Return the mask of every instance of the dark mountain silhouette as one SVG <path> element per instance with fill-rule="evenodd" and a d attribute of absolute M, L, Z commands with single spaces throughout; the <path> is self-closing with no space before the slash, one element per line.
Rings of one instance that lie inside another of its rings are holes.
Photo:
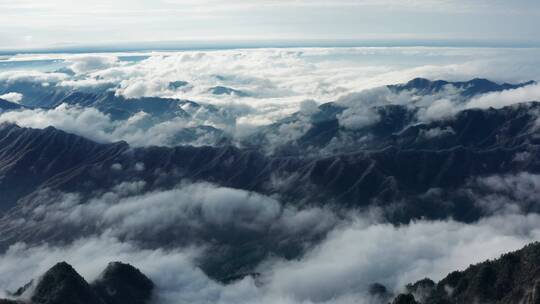
<path fill-rule="evenodd" d="M 470 97 L 481 94 L 492 92 L 497 92 L 505 90 L 514 89 L 530 85 L 535 84 L 535 80 L 517 84 L 509 84 L 507 83 L 499 84 L 486 79 L 476 78 L 469 81 L 457 82 L 452 82 L 441 80 L 432 81 L 424 78 L 416 78 L 404 84 L 386 86 L 393 92 L 411 91 L 413 90 L 417 93 L 425 95 L 429 95 L 441 92 L 443 90 L 448 86 L 452 86 L 457 89 L 462 90 L 460 94 L 465 97 Z"/>
<path fill-rule="evenodd" d="M 125 143 L 101 144 L 51 128 L 40 130 L 20 128 L 14 125 L 5 124 L 0 127 L 0 190 L 3 195 L 2 210 L 7 211 L 20 199 L 40 189 L 49 188 L 65 191 L 88 193 L 126 181 L 143 180 L 152 188 L 165 188 L 175 186 L 180 180 L 207 181 L 225 186 L 270 194 L 277 193 L 297 204 L 315 204 L 319 201 L 352 207 L 364 207 L 416 196 L 432 188 L 457 189 L 472 177 L 494 174 L 509 174 L 523 171 L 535 173 L 540 171 L 540 160 L 536 158 L 540 140 L 535 134 L 536 109 L 540 109 L 540 103 L 532 103 L 498 109 L 473 109 L 460 112 L 453 120 L 414 125 L 400 132 L 389 135 L 375 129 L 374 133 L 381 134 L 373 140 L 372 149 L 363 148 L 326 155 L 296 153 L 267 155 L 254 148 L 243 149 L 230 146 L 218 147 L 180 147 L 172 148 L 158 147 L 132 148 Z M 452 216 L 464 220 L 475 220 L 475 216 L 470 217 L 472 206 L 462 205 L 440 209 L 419 204 L 408 206 L 406 217 L 426 216 L 432 218 Z M 290 177 L 288 187 L 274 188 L 270 182 L 274 176 Z M 425 132 L 433 130 L 453 130 L 442 136 L 428 137 Z M 522 161 L 513 161 L 518 153 L 526 153 L 533 157 Z M 137 162 L 144 164 L 145 170 L 135 170 Z M 115 171 L 110 168 L 117 163 L 123 170 Z M 165 181 L 156 172 L 170 176 Z"/>
<path fill-rule="evenodd" d="M 36 283 L 35 289 L 32 292 L 31 299 L 31 303 L 42 304 L 66 304 L 70 303 L 81 304 L 99 304 L 104 303 L 96 294 L 89 285 L 69 264 L 63 262 L 57 264 L 45 273 Z"/>
<path fill-rule="evenodd" d="M 2 99 L 0 99 L 0 112 L 4 111 L 8 111 L 22 109 L 25 107 L 21 105 L 16 103 L 15 103 Z"/>
<path fill-rule="evenodd" d="M 455 271 L 436 284 L 428 278 L 407 286 L 408 293 L 399 295 L 393 302 L 397 304 L 408 303 L 439 304 L 446 304 L 453 303 L 458 304 L 479 303 L 508 304 L 515 303 L 532 304 L 540 302 L 540 243 L 533 243 L 518 251 L 506 254 L 495 260 L 491 260 L 471 266 L 463 271 Z"/>
<path fill-rule="evenodd" d="M 149 303 L 151 298 L 154 287 L 154 283 L 137 269 L 130 265 L 117 262 L 111 263 L 104 271 L 97 281 L 91 284 L 87 283 L 84 278 L 79 275 L 73 267 L 65 262 L 60 262 L 47 271 L 44 275 L 34 281 L 26 286 L 18 291 L 14 296 L 15 300 L 0 300 L 0 303 L 8 304 L 12 303 L 39 304 L 142 304 Z"/>
<path fill-rule="evenodd" d="M 217 86 L 215 87 L 209 89 L 209 90 L 212 94 L 217 95 L 235 95 L 239 97 L 245 97 L 249 96 L 249 94 L 245 92 L 231 88 L 222 86 Z"/>
<path fill-rule="evenodd" d="M 154 287 L 154 283 L 137 269 L 130 265 L 112 261 L 102 273 L 96 281 L 91 284 L 94 291 L 103 299 L 106 304 L 122 304 L 126 303 L 135 304 L 141 304 L 148 303 L 151 298 Z"/>

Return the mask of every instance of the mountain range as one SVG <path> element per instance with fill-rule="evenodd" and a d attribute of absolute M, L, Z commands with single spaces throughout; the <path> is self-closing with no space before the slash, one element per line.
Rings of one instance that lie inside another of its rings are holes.
<path fill-rule="evenodd" d="M 178 119 L 203 121 L 179 131 L 169 146 L 141 146 L 122 141 L 100 141 L 54 127 L 31 128 L 9 121 L 0 124 L 0 249 L 5 250 L 17 242 L 63 244 L 81 237 L 104 232 L 99 224 L 78 227 L 60 223 L 51 226 L 48 218 L 35 211 L 50 208 L 68 194 L 76 195 L 79 205 L 84 206 L 95 203 L 95 198 L 110 195 L 120 185 L 139 185 L 137 191 L 142 194 L 172 191 L 186 184 L 205 183 L 279 201 L 287 208 L 302 210 L 312 208 L 329 209 L 341 220 L 354 212 L 377 212 L 384 221 L 398 226 L 422 219 L 441 220 L 451 218 L 459 222 L 471 223 L 493 214 L 501 208 L 517 206 L 522 213 L 539 213 L 537 201 L 515 192 L 508 193 L 485 181 L 494 177 L 535 176 L 540 174 L 540 117 L 540 103 L 533 101 L 495 108 L 477 108 L 464 106 L 472 99 L 483 94 L 522 88 L 536 83 L 499 84 L 483 79 L 460 82 L 434 81 L 418 78 L 407 83 L 383 87 L 384 94 L 416 98 L 409 103 L 366 103 L 363 95 L 314 106 L 297 112 L 269 125 L 257 127 L 247 136 L 239 138 L 229 129 L 237 123 L 237 112 L 250 109 L 228 108 L 186 100 L 151 97 L 128 99 L 108 90 L 90 92 L 48 88 L 31 83 L 21 82 L 0 84 L 0 93 L 19 92 L 25 96 L 20 104 L 0 99 L 0 112 L 47 111 L 63 106 L 97 109 L 115 122 L 128 120 L 139 112 L 151 116 L 151 125 Z M 330 229 L 294 232 L 276 229 L 239 228 L 225 225 L 193 227 L 177 222 L 167 232 L 138 234 L 136 242 L 147 249 L 206 244 L 212 249 L 196 264 L 210 277 L 224 284 L 249 276 L 257 277 L 258 266 L 270 256 L 290 260 L 297 259 L 324 239 Z M 515 303 L 523 298 L 526 303 L 537 303 L 538 257 L 538 244 L 533 244 L 518 252 L 453 273 L 438 283 L 427 279 L 407 286 L 406 292 L 395 297 L 394 303 Z M 68 265 L 62 262 L 49 270 L 32 289 L 33 294 L 28 303 L 145 303 L 150 299 L 153 283 L 133 267 L 119 263 L 110 264 L 98 281 L 89 284 Z M 464 105 L 460 110 L 438 119 L 426 119 L 424 103 L 437 102 L 429 97 L 450 92 L 456 105 Z M 215 87 L 212 93 L 249 97 L 248 93 L 225 87 Z M 375 285 L 372 292 L 385 302 L 393 299 L 384 286 Z M 188 145 L 202 134 L 212 134 L 214 140 L 206 145 Z M 344 121 L 352 117 L 362 123 L 352 128 Z M 505 200 L 501 207 L 491 196 L 495 192 Z M 177 89 L 189 84 L 179 81 L 170 85 Z M 302 130 L 288 139 L 283 132 Z M 13 294 L 21 297 L 29 287 Z M 377 118 L 364 123 L 364 116 Z M 119 236 L 129 240 L 130 234 Z"/>

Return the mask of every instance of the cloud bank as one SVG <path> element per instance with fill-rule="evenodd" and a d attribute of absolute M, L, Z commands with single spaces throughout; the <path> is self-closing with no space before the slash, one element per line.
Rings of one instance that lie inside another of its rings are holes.
<path fill-rule="evenodd" d="M 387 224 L 377 224 L 360 217 L 345 223 L 334 231 L 318 246 L 304 255 L 301 259 L 292 261 L 268 260 L 260 268 L 262 275 L 256 279 L 248 277 L 227 286 L 215 283 L 194 265 L 200 250 L 196 248 L 154 249 L 144 249 L 106 234 L 78 240 L 66 246 L 43 245 L 34 247 L 20 243 L 12 246 L 0 256 L 0 268 L 3 273 L 12 273 L 9 279 L 1 277 L 0 286 L 11 290 L 27 282 L 29 278 L 36 277 L 59 260 L 65 260 L 74 265 L 88 281 L 95 279 L 99 272 L 109 261 L 120 260 L 137 266 L 157 283 L 157 303 L 349 303 L 377 303 L 367 295 L 368 286 L 375 282 L 383 283 L 392 290 L 399 291 L 405 283 L 412 282 L 427 276 L 437 280 L 456 269 L 463 269 L 470 264 L 497 257 L 502 253 L 519 248 L 529 242 L 536 240 L 540 235 L 539 219 L 537 215 L 508 215 L 489 218 L 473 224 L 464 224 L 451 221 L 421 221 L 398 227 Z"/>
<path fill-rule="evenodd" d="M 341 126 L 352 132 L 379 122 L 379 116 L 372 108 L 392 104 L 416 108 L 418 122 L 429 122 L 450 118 L 459 111 L 470 108 L 497 107 L 539 99 L 538 85 L 477 96 L 470 100 L 464 100 L 459 91 L 450 86 L 436 94 L 421 96 L 413 92 L 394 93 L 383 86 L 394 83 L 402 83 L 416 77 L 426 77 L 432 79 L 467 80 L 477 77 L 483 77 L 502 82 L 518 82 L 540 78 L 538 71 L 531 68 L 540 64 L 534 50 L 442 48 L 380 48 L 310 48 L 164 52 L 149 53 L 71 54 L 51 54 L 17 55 L 5 60 L 12 63 L 23 63 L 49 60 L 54 62 L 50 71 L 19 69 L 0 72 L 0 93 L 24 104 L 31 98 L 46 105 L 52 91 L 67 94 L 73 91 L 102 95 L 110 92 L 126 98 L 155 97 L 193 100 L 203 106 L 196 108 L 186 104 L 181 109 L 192 115 L 191 120 L 180 117 L 163 121 L 141 112 L 123 121 L 115 121 L 111 117 L 92 108 L 61 105 L 53 109 L 37 109 L 1 114 L 0 121 L 14 122 L 24 126 L 43 128 L 50 125 L 102 142 L 123 140 L 133 145 L 213 145 L 221 140 L 220 132 L 207 132 L 199 128 L 209 126 L 224 131 L 226 135 L 240 140 L 256 131 L 259 126 L 271 125 L 297 112 L 300 119 L 280 124 L 274 131 L 265 135 L 272 150 L 277 146 L 296 141 L 311 128 L 310 116 L 318 105 L 333 101 L 348 108 L 337 116 Z M 222 88 L 221 92 L 242 92 L 242 94 L 216 94 L 215 88 Z M 13 95 L 22 86 L 31 92 L 20 92 L 25 96 Z M 58 60 L 63 67 L 58 70 Z"/>

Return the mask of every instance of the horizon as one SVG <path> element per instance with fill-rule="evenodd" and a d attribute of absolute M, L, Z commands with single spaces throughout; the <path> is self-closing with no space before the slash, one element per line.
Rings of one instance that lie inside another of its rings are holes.
<path fill-rule="evenodd" d="M 520 0 L 509 3 L 501 0 L 455 1 L 418 0 L 408 1 L 388 0 L 382 1 L 362 0 L 310 1 L 259 0 L 255 1 L 234 0 L 224 3 L 214 0 L 195 1 L 191 0 L 125 1 L 85 0 L 74 3 L 64 0 L 37 1 L 33 0 L 1 0 L 0 7 L 3 11 L 3 17 L 0 21 L 0 49 L 45 49 L 84 46 L 182 43 L 188 41 L 202 42 L 215 41 L 226 43 L 238 41 L 253 43 L 258 41 L 273 42 L 280 45 L 280 41 L 294 42 L 301 41 L 352 41 L 376 44 L 441 44 L 489 45 L 540 46 L 540 39 L 536 34 L 536 29 L 540 27 L 540 9 L 533 0 Z"/>
<path fill-rule="evenodd" d="M 189 40 L 167 41 L 138 42 L 116 43 L 55 45 L 39 47 L 21 48 L 0 48 L 0 55 L 7 56 L 21 54 L 59 54 L 63 53 L 72 54 L 97 53 L 128 52 L 157 52 L 226 50 L 243 49 L 272 49 L 325 48 L 478 48 L 509 49 L 540 48 L 540 43 L 519 41 L 473 40 L 462 40 L 458 39 L 450 40 L 437 39 L 429 40 L 365 40 L 343 39 L 338 40 L 304 39 L 292 40 L 285 39 L 281 40 Z"/>
<path fill-rule="evenodd" d="M 193 0 L 0 0 L 0 257 L 0 304 L 78 303 L 87 304 L 405 304 L 533 303 L 540 299 L 540 57 L 540 0 Z"/>

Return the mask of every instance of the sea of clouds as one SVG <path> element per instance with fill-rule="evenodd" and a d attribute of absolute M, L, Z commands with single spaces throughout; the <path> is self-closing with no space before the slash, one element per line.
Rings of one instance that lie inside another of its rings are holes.
<path fill-rule="evenodd" d="M 110 116 L 93 108 L 62 105 L 53 109 L 27 109 L 22 111 L 0 114 L 0 122 L 15 122 L 22 126 L 41 128 L 50 125 L 100 141 L 113 141 L 124 140 L 136 146 L 148 144 L 159 145 L 171 145 L 180 144 L 171 139 L 181 130 L 198 126 L 212 126 L 235 138 L 241 139 L 252 134 L 257 127 L 272 124 L 302 109 L 302 105 L 337 102 L 349 108 L 339 117 L 341 125 L 346 128 L 357 129 L 377 122 L 377 116 L 370 107 L 391 104 L 410 104 L 416 97 L 410 94 L 393 94 L 383 86 L 406 82 L 416 77 L 454 81 L 463 81 L 479 77 L 501 82 L 516 83 L 539 79 L 537 49 L 521 49 L 394 47 L 390 48 L 375 47 L 371 48 L 302 48 L 135 53 L 16 55 L 3 60 L 12 63 L 45 60 L 53 61 L 55 69 L 50 70 L 12 69 L 0 72 L 0 84 L 30 83 L 47 90 L 97 92 L 111 91 L 126 98 L 155 97 L 186 99 L 202 104 L 214 105 L 227 111 L 227 122 L 213 114 L 149 123 L 142 112 L 126 120 L 113 121 Z M 420 122 L 447 118 L 464 109 L 473 108 L 501 107 L 521 102 L 540 100 L 540 85 L 533 84 L 523 88 L 478 96 L 464 103 L 450 87 L 443 93 L 418 100 L 412 105 L 420 109 L 418 116 Z M 306 132 L 311 125 L 303 120 L 284 126 L 268 140 L 294 140 Z M 24 92 L 10 91 L 2 95 L 4 99 L 21 104 L 25 102 Z M 214 144 L 216 139 L 209 135 L 207 139 L 202 137 L 192 145 Z M 233 89 L 230 94 L 213 94 L 215 87 Z M 170 86 L 176 82 L 186 82 L 180 86 Z M 56 69 L 59 60 L 65 68 Z"/>
<path fill-rule="evenodd" d="M 137 246 L 134 242 L 122 240 L 115 235 L 122 227 L 112 228 L 103 233 L 78 239 L 65 245 L 45 244 L 32 246 L 21 243 L 13 244 L 0 257 L 0 271 L 12 275 L 0 278 L 0 286 L 4 289 L 13 290 L 36 278 L 57 262 L 64 260 L 71 264 L 89 281 L 95 279 L 108 262 L 117 260 L 133 264 L 149 276 L 157 285 L 156 299 L 160 303 L 377 303 L 366 294 L 370 284 L 377 282 L 384 284 L 395 292 L 402 290 L 404 284 L 428 277 L 437 280 L 456 269 L 463 269 L 470 264 L 497 257 L 503 253 L 518 249 L 540 237 L 540 218 L 536 215 L 505 214 L 486 218 L 475 223 L 465 224 L 452 221 L 418 221 L 400 226 L 375 222 L 369 218 L 359 215 L 343 221 L 329 232 L 324 240 L 297 260 L 269 259 L 259 266 L 260 278 L 247 277 L 229 285 L 222 285 L 207 277 L 197 266 L 196 260 L 205 250 L 200 247 L 146 248 Z M 134 212 L 129 224 L 131 228 L 149 229 L 147 223 Z M 232 220 L 224 216 L 217 221 Z M 158 212 L 166 212 L 158 208 Z"/>
<path fill-rule="evenodd" d="M 89 281 L 94 281 L 108 262 L 117 260 L 133 264 L 149 276 L 157 284 L 156 303 L 380 303 L 368 294 L 369 285 L 380 282 L 396 293 L 404 289 L 405 284 L 427 277 L 438 281 L 451 272 L 522 247 L 540 238 L 540 215 L 522 213 L 522 203 L 539 200 L 540 176 L 521 172 L 515 175 L 500 176 L 496 175 L 469 181 L 483 190 L 476 201 L 489 215 L 475 222 L 463 223 L 452 220 L 416 220 L 407 224 L 395 225 L 383 222 L 376 211 L 341 213 L 337 210 L 312 207 L 298 208 L 286 205 L 277 198 L 205 183 L 182 183 L 172 190 L 143 192 L 144 182 L 123 183 L 102 194 L 85 201 L 76 193 L 51 194 L 45 193 L 10 218 L 12 229 L 33 233 L 44 240 L 46 235 L 60 235 L 59 231 L 86 231 L 70 241 L 58 241 L 53 237 L 45 242 L 18 242 L 9 246 L 0 256 L 0 272 L 12 275 L 0 277 L 0 287 L 5 290 L 14 290 L 40 275 L 57 262 L 64 260 L 71 264 Z M 208 277 L 198 266 L 201 258 L 218 252 L 209 251 L 212 245 L 228 238 L 251 234 L 264 239 L 273 236 L 282 241 L 306 242 L 305 252 L 296 259 L 288 260 L 275 256 L 266 259 L 255 268 L 261 276 L 248 277 L 228 285 L 221 284 Z M 313 242 L 312 235 L 323 235 L 322 240 Z M 190 237 L 197 241 L 176 242 Z"/>
<path fill-rule="evenodd" d="M 450 272 L 521 247 L 540 238 L 540 219 L 538 215 L 521 213 L 522 205 L 537 202 L 540 185 L 539 176 L 523 173 L 510 176 L 493 176 L 468 182 L 485 190 L 476 200 L 490 215 L 476 222 L 462 223 L 450 219 L 437 221 L 421 220 L 401 225 L 392 225 L 381 221 L 376 212 L 352 212 L 346 216 L 338 210 L 290 207 L 278 198 L 204 183 L 184 184 L 166 191 L 143 192 L 144 182 L 117 185 L 110 191 L 87 200 L 77 193 L 43 193 L 35 203 L 12 215 L 8 224 L 14 229 L 45 234 L 60 227 L 87 231 L 67 242 L 21 242 L 10 244 L 0 256 L 0 274 L 0 289 L 14 290 L 40 275 L 58 261 L 64 260 L 72 264 L 88 281 L 95 279 L 108 262 L 117 260 L 134 264 L 156 282 L 158 303 L 377 303 L 366 294 L 370 284 L 378 282 L 398 293 L 405 284 L 427 277 L 438 280 Z M 0 72 L 0 83 L 26 82 L 57 90 L 112 90 L 116 95 L 128 98 L 151 97 L 178 98 L 233 109 L 233 126 L 207 116 L 198 120 L 175 119 L 147 126 L 145 113 L 139 113 L 126 120 L 118 121 L 94 108 L 62 105 L 52 109 L 29 109 L 0 113 L 0 122 L 13 122 L 26 127 L 43 128 L 49 125 L 102 142 L 124 140 L 136 146 L 168 144 L 171 136 L 188 126 L 212 125 L 244 137 L 253 127 L 268 125 L 300 110 L 300 120 L 281 126 L 270 140 L 295 140 L 310 128 L 306 116 L 315 113 L 319 104 L 335 101 L 349 108 L 338 117 L 342 126 L 353 129 L 374 123 L 378 118 L 369 108 L 375 105 L 410 103 L 414 96 L 393 94 L 380 86 L 405 82 L 416 77 L 451 80 L 465 80 L 482 77 L 501 82 L 520 82 L 540 79 L 538 49 L 521 49 L 414 48 L 266 49 L 143 53 L 140 60 L 122 59 L 135 54 L 68 54 L 18 55 L 2 59 L 8 61 L 59 60 L 72 72 L 21 69 Z M 199 259 L 209 253 L 205 242 L 181 242 L 167 246 L 145 246 L 140 242 L 171 233 L 183 238 L 197 238 L 210 231 L 277 236 L 284 239 L 306 240 L 306 251 L 297 259 L 268 258 L 257 267 L 261 277 L 247 277 L 228 286 L 210 279 L 198 266 Z M 437 96 L 415 99 L 419 121 L 445 119 L 463 109 L 507 106 L 516 103 L 540 99 L 540 86 L 534 84 L 523 88 L 487 94 L 463 101 L 450 89 Z M 24 105 L 24 92 L 13 91 L 4 93 L 0 98 Z M 217 95 L 210 93 L 215 86 L 223 86 L 246 93 Z M 170 82 L 185 81 L 189 85 L 171 89 Z M 437 130 L 425 136 L 433 136 L 449 130 Z"/>

